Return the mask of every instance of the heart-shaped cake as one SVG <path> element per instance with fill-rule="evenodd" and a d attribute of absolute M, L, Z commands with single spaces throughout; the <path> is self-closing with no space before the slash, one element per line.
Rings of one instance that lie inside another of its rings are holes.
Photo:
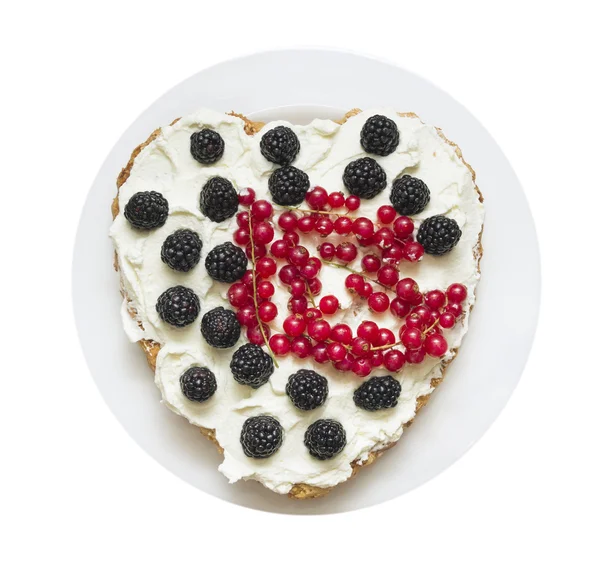
<path fill-rule="evenodd" d="M 484 210 L 472 167 L 466 164 L 458 147 L 412 113 L 399 114 L 392 110 L 350 111 L 341 122 L 320 119 L 302 127 L 285 122 L 255 123 L 242 116 L 203 109 L 156 131 L 135 150 L 118 179 L 111 231 L 123 296 L 122 319 L 128 337 L 143 346 L 166 405 L 195 425 L 219 446 L 225 457 L 219 469 L 230 481 L 256 480 L 273 491 L 297 498 L 320 497 L 395 444 L 441 379 L 465 336 L 478 282 Z"/>

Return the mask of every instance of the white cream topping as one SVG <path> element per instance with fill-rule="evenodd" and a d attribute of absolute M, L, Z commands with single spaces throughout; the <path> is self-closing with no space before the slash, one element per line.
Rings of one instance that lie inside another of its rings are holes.
<path fill-rule="evenodd" d="M 256 390 L 236 383 L 228 367 L 234 350 L 246 342 L 244 334 L 234 349 L 213 349 L 200 334 L 200 318 L 186 328 L 175 329 L 159 319 L 155 306 L 160 293 L 179 283 L 194 290 L 201 300 L 201 315 L 218 306 L 230 307 L 226 295 L 229 285 L 212 281 L 204 267 L 204 258 L 213 247 L 231 239 L 236 226 L 235 217 L 217 225 L 202 215 L 197 206 L 200 192 L 207 179 L 218 174 L 232 181 L 236 188 L 252 187 L 260 198 L 270 199 L 267 183 L 271 172 L 277 167 L 260 155 L 259 140 L 268 129 L 283 124 L 292 128 L 300 140 L 301 150 L 293 165 L 308 173 L 312 185 L 322 185 L 328 192 L 345 191 L 341 177 L 348 162 L 366 155 L 359 142 L 361 128 L 368 117 L 380 113 L 396 121 L 401 136 L 397 151 L 386 157 L 373 156 L 387 173 L 388 188 L 372 200 L 363 200 L 357 214 L 375 219 L 377 207 L 389 203 L 389 191 L 393 179 L 404 172 L 423 179 L 431 191 L 431 201 L 422 213 L 414 218 L 417 228 L 424 218 L 440 213 L 455 218 L 462 230 L 461 241 L 449 254 L 438 258 L 426 255 L 419 264 L 401 263 L 401 277 L 414 277 L 422 290 L 443 289 L 455 281 L 466 285 L 469 293 L 464 320 L 445 333 L 450 349 L 458 348 L 467 330 L 469 314 L 479 276 L 475 251 L 485 215 L 470 172 L 451 147 L 441 139 L 434 127 L 423 124 L 416 118 L 400 117 L 391 109 L 364 111 L 342 125 L 326 120 L 316 120 L 302 127 L 284 122 L 271 122 L 255 137 L 246 136 L 242 119 L 203 109 L 162 129 L 160 135 L 136 157 L 130 176 L 118 193 L 121 210 L 135 192 L 153 190 L 162 193 L 169 202 L 169 217 L 164 227 L 145 232 L 132 228 L 120 211 L 110 230 L 119 261 L 123 287 L 131 302 L 123 304 L 122 317 L 127 335 L 131 340 L 150 339 L 162 344 L 157 359 L 155 380 L 168 407 L 198 426 L 215 429 L 217 438 L 224 451 L 224 460 L 219 469 L 231 482 L 252 478 L 278 493 L 286 493 L 298 482 L 329 488 L 351 477 L 353 460 L 364 461 L 370 451 L 385 447 L 402 436 L 403 425 L 414 417 L 418 397 L 431 393 L 431 380 L 441 375 L 442 359 L 427 358 L 420 365 L 407 365 L 394 376 L 403 386 L 398 407 L 372 413 L 356 407 L 352 398 L 354 390 L 365 381 L 351 373 L 340 373 L 330 365 L 321 365 L 289 355 L 278 359 L 279 366 L 266 384 Z M 347 322 L 354 330 L 363 320 L 371 319 L 397 334 L 402 322 L 390 314 L 371 314 L 364 301 L 350 295 L 342 285 L 348 272 L 324 265 L 320 274 L 324 294 L 338 295 L 342 310 L 328 318 L 331 324 Z M 284 441 L 279 451 L 268 459 L 257 460 L 245 457 L 239 441 L 242 424 L 249 417 L 265 413 L 277 417 L 284 429 Z M 161 261 L 160 252 L 164 238 L 181 227 L 195 230 L 203 240 L 202 261 L 189 273 L 174 272 Z M 284 392 L 289 375 L 308 366 L 328 378 L 329 396 L 324 405 L 309 413 L 296 409 Z M 327 461 L 312 459 L 302 441 L 308 425 L 320 418 L 338 419 L 346 429 L 347 445 L 339 455 Z M 206 403 L 195 403 L 184 398 L 178 380 L 185 370 L 194 364 L 209 367 L 217 378 L 218 392 Z M 204 127 L 216 129 L 225 141 L 224 157 L 212 166 L 202 166 L 190 156 L 190 134 Z M 274 278 L 276 286 L 275 302 L 280 313 L 271 325 L 272 333 L 281 332 L 290 293 Z M 322 237 L 303 235 L 301 243 L 314 255 Z M 359 247 L 359 256 L 351 266 L 358 269 L 364 251 Z M 387 375 L 387 371 L 377 368 L 372 375 Z M 339 236 L 332 234 L 327 240 L 337 244 Z"/>

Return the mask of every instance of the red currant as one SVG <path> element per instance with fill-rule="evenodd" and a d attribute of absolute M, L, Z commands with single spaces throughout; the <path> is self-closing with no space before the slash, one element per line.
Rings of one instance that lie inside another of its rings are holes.
<path fill-rule="evenodd" d="M 391 301 L 390 308 L 391 311 L 394 316 L 401 318 L 405 317 L 410 311 L 411 307 L 409 303 L 399 298 L 396 298 Z"/>
<path fill-rule="evenodd" d="M 379 367 L 383 364 L 384 356 L 383 352 L 380 350 L 375 350 L 370 353 L 369 352 L 368 358 L 369 362 L 372 367 Z"/>
<path fill-rule="evenodd" d="M 269 243 L 273 240 L 274 234 L 274 230 L 272 226 L 269 222 L 259 222 L 254 228 L 252 234 L 255 244 L 260 245 L 265 245 Z"/>
<path fill-rule="evenodd" d="M 283 323 L 283 328 L 286 334 L 292 337 L 300 336 L 305 331 L 306 327 L 306 323 L 302 315 L 296 314 L 286 318 Z"/>
<path fill-rule="evenodd" d="M 439 316 L 439 324 L 441 328 L 447 329 L 451 328 L 455 325 L 456 321 L 456 317 L 451 313 L 447 312 L 443 313 Z"/>
<path fill-rule="evenodd" d="M 245 227 L 242 227 L 234 231 L 233 235 L 233 239 L 235 243 L 241 246 L 246 245 L 250 240 L 250 234 L 249 229 Z"/>
<path fill-rule="evenodd" d="M 336 251 L 336 257 L 341 261 L 348 263 L 354 260 L 357 256 L 358 251 L 355 245 L 349 242 L 343 242 L 337 246 Z"/>
<path fill-rule="evenodd" d="M 294 338 L 291 343 L 291 351 L 296 357 L 301 358 L 305 358 L 311 355 L 312 350 L 312 346 L 308 338 L 304 336 L 300 336 Z"/>
<path fill-rule="evenodd" d="M 409 327 L 401 331 L 400 338 L 402 343 L 406 349 L 416 349 L 421 347 L 422 343 L 423 335 L 420 329 L 413 327 Z"/>
<path fill-rule="evenodd" d="M 345 205 L 346 207 L 349 211 L 353 211 L 357 210 L 360 206 L 361 201 L 359 197 L 354 195 L 350 195 L 352 196 L 347 197 L 345 201 Z"/>
<path fill-rule="evenodd" d="M 271 298 L 274 294 L 275 290 L 274 285 L 270 281 L 266 280 L 260 280 L 257 285 L 257 294 L 260 298 L 265 299 Z"/>
<path fill-rule="evenodd" d="M 236 222 L 239 227 L 243 227 L 248 228 L 249 226 L 249 213 L 246 211 L 241 211 L 243 212 L 239 212 L 236 216 Z"/>
<path fill-rule="evenodd" d="M 440 357 L 444 355 L 448 350 L 448 344 L 445 338 L 440 334 L 433 333 L 427 335 L 423 346 L 427 354 L 434 357 Z"/>
<path fill-rule="evenodd" d="M 358 292 L 360 288 L 364 286 L 365 282 L 362 276 L 354 273 L 347 276 L 345 280 L 345 286 L 351 293 Z"/>
<path fill-rule="evenodd" d="M 310 323 L 317 320 L 321 319 L 323 316 L 322 312 L 317 308 L 308 308 L 304 314 L 304 318 L 307 323 Z"/>
<path fill-rule="evenodd" d="M 346 357 L 340 361 L 334 363 L 334 367 L 339 371 L 347 372 L 352 370 L 354 363 L 354 358 L 350 355 L 346 355 Z"/>
<path fill-rule="evenodd" d="M 392 349 L 384 354 L 384 360 L 383 364 L 386 369 L 391 372 L 397 372 L 402 369 L 406 361 L 405 354 L 398 350 Z"/>
<path fill-rule="evenodd" d="M 324 237 L 328 236 L 333 232 L 334 226 L 332 220 L 326 216 L 322 216 L 317 219 L 314 230 L 320 235 Z"/>
<path fill-rule="evenodd" d="M 309 323 L 307 331 L 309 336 L 316 341 L 325 341 L 329 336 L 331 329 L 330 325 L 327 321 L 322 319 L 317 320 Z"/>
<path fill-rule="evenodd" d="M 295 314 L 304 314 L 308 308 L 308 300 L 304 295 L 299 297 L 294 297 L 290 298 L 288 305 L 288 309 Z"/>
<path fill-rule="evenodd" d="M 376 256 L 372 254 L 367 254 L 362 258 L 361 262 L 363 270 L 371 273 L 376 272 L 380 269 L 381 265 L 381 260 Z"/>
<path fill-rule="evenodd" d="M 394 244 L 394 233 L 390 229 L 386 227 L 382 227 L 374 234 L 373 239 L 373 244 L 381 248 L 385 248 L 390 247 Z"/>
<path fill-rule="evenodd" d="M 396 286 L 396 292 L 398 297 L 403 300 L 410 303 L 416 303 L 419 299 L 420 295 L 419 288 L 418 284 L 411 278 L 405 278 L 400 280 Z"/>
<path fill-rule="evenodd" d="M 327 343 L 321 342 L 317 344 L 312 348 L 312 355 L 314 360 L 318 363 L 325 363 L 329 361 L 329 357 L 327 351 Z"/>
<path fill-rule="evenodd" d="M 460 317 L 463 313 L 463 308 L 460 303 L 453 302 L 449 302 L 443 311 L 448 312 L 452 314 L 456 317 Z"/>
<path fill-rule="evenodd" d="M 315 278 L 318 274 L 320 269 L 316 266 L 312 264 L 307 263 L 307 264 L 301 267 L 300 268 L 300 272 L 301 276 L 307 279 L 311 279 Z"/>
<path fill-rule="evenodd" d="M 254 202 L 251 207 L 251 212 L 252 216 L 259 220 L 263 220 L 268 219 L 272 215 L 273 209 L 271 203 L 265 200 L 260 199 Z"/>
<path fill-rule="evenodd" d="M 230 286 L 227 293 L 228 299 L 230 303 L 233 307 L 238 308 L 245 304 L 249 297 L 250 293 L 247 286 L 240 282 L 236 282 Z"/>
<path fill-rule="evenodd" d="M 363 238 L 370 238 L 374 233 L 374 226 L 372 221 L 368 218 L 364 217 L 360 217 L 355 220 L 353 224 L 352 230 L 354 234 Z"/>
<path fill-rule="evenodd" d="M 247 303 L 240 307 L 236 313 L 236 317 L 241 325 L 247 327 L 251 327 L 257 325 L 258 321 L 256 317 L 256 312 L 255 308 L 254 303 Z"/>
<path fill-rule="evenodd" d="M 325 189 L 319 186 L 317 186 L 307 192 L 305 199 L 307 203 L 312 209 L 317 210 L 322 210 L 328 202 L 328 195 Z"/>
<path fill-rule="evenodd" d="M 328 202 L 332 209 L 340 208 L 344 206 L 345 200 L 345 196 L 340 192 L 334 192 L 328 195 Z"/>
<path fill-rule="evenodd" d="M 374 292 L 368 297 L 367 301 L 369 308 L 372 312 L 379 313 L 383 313 L 388 309 L 390 304 L 390 300 L 388 296 L 383 292 Z"/>
<path fill-rule="evenodd" d="M 260 304 L 258 308 L 258 315 L 260 320 L 264 322 L 269 322 L 273 320 L 277 316 L 278 312 L 277 307 L 274 303 L 269 301 L 265 301 Z"/>
<path fill-rule="evenodd" d="M 388 264 L 381 267 L 377 274 L 377 278 L 380 283 L 386 286 L 393 286 L 398 282 L 399 278 L 399 274 L 397 270 L 392 266 Z"/>
<path fill-rule="evenodd" d="M 396 211 L 391 205 L 385 205 L 380 207 L 377 211 L 377 216 L 380 222 L 384 224 L 389 224 L 393 222 L 396 217 Z"/>
<path fill-rule="evenodd" d="M 374 236 L 371 236 L 367 238 L 363 238 L 359 236 L 356 237 L 358 244 L 362 247 L 367 247 L 373 245 L 374 245 Z"/>
<path fill-rule="evenodd" d="M 269 346 L 272 352 L 277 356 L 284 356 L 290 352 L 291 348 L 291 344 L 289 340 L 285 335 L 281 334 L 274 334 L 269 340 Z"/>
<path fill-rule="evenodd" d="M 307 289 L 306 281 L 300 278 L 296 278 L 291 281 L 289 290 L 293 297 L 298 297 L 302 296 L 306 293 Z"/>
<path fill-rule="evenodd" d="M 467 297 L 467 288 L 463 284 L 455 283 L 448 287 L 446 292 L 449 302 L 462 303 Z"/>
<path fill-rule="evenodd" d="M 373 294 L 373 286 L 369 283 L 365 282 L 362 286 L 359 287 L 357 292 L 360 297 L 364 299 L 368 299 L 371 294 Z"/>
<path fill-rule="evenodd" d="M 322 267 L 322 263 L 320 259 L 316 257 L 310 257 L 307 263 L 307 265 L 315 267 L 318 271 L 320 271 Z"/>
<path fill-rule="evenodd" d="M 279 258 L 286 258 L 289 251 L 289 247 L 287 243 L 283 240 L 277 240 L 271 244 L 270 248 L 270 252 L 274 257 Z"/>
<path fill-rule="evenodd" d="M 310 256 L 308 250 L 304 246 L 298 245 L 289 250 L 287 258 L 290 263 L 299 267 L 306 265 Z"/>
<path fill-rule="evenodd" d="M 303 233 L 307 233 L 311 232 L 314 228 L 316 220 L 313 216 L 304 216 L 297 220 L 297 228 Z"/>
<path fill-rule="evenodd" d="M 432 312 L 427 306 L 420 305 L 413 308 L 411 314 L 415 314 L 419 316 L 424 326 L 429 326 L 433 324 L 432 317 Z"/>
<path fill-rule="evenodd" d="M 353 223 L 352 219 L 345 216 L 340 216 L 335 220 L 334 225 L 334 229 L 337 234 L 342 235 L 346 235 L 352 232 Z"/>
<path fill-rule="evenodd" d="M 423 319 L 419 315 L 415 313 L 410 313 L 406 318 L 405 323 L 407 328 L 415 328 L 421 330 L 424 326 Z"/>
<path fill-rule="evenodd" d="M 422 346 L 417 349 L 411 349 L 406 351 L 405 355 L 407 363 L 416 364 L 423 362 L 424 358 L 425 358 L 426 354 L 425 348 Z"/>
<path fill-rule="evenodd" d="M 265 256 L 267 252 L 265 245 L 248 243 L 245 248 L 245 252 L 249 260 L 255 259 L 259 259 Z"/>
<path fill-rule="evenodd" d="M 287 243 L 288 247 L 292 248 L 292 247 L 296 246 L 299 242 L 299 235 L 295 232 L 288 231 L 283 234 L 282 239 Z"/>
<path fill-rule="evenodd" d="M 335 245 L 329 242 L 325 242 L 318 247 L 319 255 L 320 253 L 321 258 L 328 261 L 332 260 L 335 255 Z"/>
<path fill-rule="evenodd" d="M 281 229 L 285 231 L 292 231 L 296 229 L 298 222 L 298 220 L 294 213 L 289 211 L 286 211 L 280 215 L 278 220 L 278 224 Z"/>
<path fill-rule="evenodd" d="M 307 282 L 310 292 L 313 296 L 316 296 L 320 294 L 322 289 L 322 285 L 321 281 L 317 278 L 311 278 L 313 279 L 308 279 Z"/>
<path fill-rule="evenodd" d="M 261 278 L 266 279 L 271 277 L 275 274 L 277 270 L 277 266 L 274 260 L 268 257 L 262 257 L 256 262 L 256 266 L 255 268 L 257 273 Z"/>
<path fill-rule="evenodd" d="M 295 266 L 291 265 L 285 265 L 280 269 L 279 274 L 280 279 L 283 284 L 290 285 L 293 280 L 299 278 L 299 271 Z"/>
<path fill-rule="evenodd" d="M 245 284 L 248 288 L 252 290 L 254 286 L 254 272 L 251 270 L 247 270 L 242 277 L 241 282 Z"/>
<path fill-rule="evenodd" d="M 361 377 L 366 377 L 371 373 L 372 369 L 371 365 L 367 357 L 360 357 L 355 360 L 351 370 L 358 376 Z"/>
<path fill-rule="evenodd" d="M 425 303 L 429 308 L 433 310 L 437 310 L 444 306 L 446 302 L 446 297 L 444 293 L 440 290 L 431 290 L 424 295 L 424 299 Z"/>
<path fill-rule="evenodd" d="M 362 338 L 373 344 L 377 342 L 379 335 L 379 328 L 375 322 L 366 320 L 362 322 L 357 329 L 357 333 L 358 337 Z"/>
<path fill-rule="evenodd" d="M 396 342 L 394 333 L 390 329 L 384 328 L 380 328 L 377 339 L 375 343 L 375 347 L 381 347 L 393 344 Z"/>
<path fill-rule="evenodd" d="M 250 343 L 263 346 L 265 342 L 261 329 L 258 324 L 250 326 L 246 331 L 246 335 Z M 270 327 L 264 324 L 263 329 L 266 337 L 268 338 L 270 334 Z"/>
<path fill-rule="evenodd" d="M 339 308 L 339 302 L 338 298 L 332 295 L 328 295 L 321 298 L 319 303 L 319 307 L 323 314 L 327 315 L 331 315 L 335 313 Z"/>
<path fill-rule="evenodd" d="M 352 329 L 346 324 L 336 324 L 332 329 L 330 334 L 330 338 L 334 341 L 344 344 L 350 344 L 353 338 Z"/>
<path fill-rule="evenodd" d="M 332 342 L 327 345 L 327 352 L 329 357 L 331 361 L 336 362 L 340 361 L 344 359 L 347 353 L 346 348 L 341 344 L 337 342 Z"/>
<path fill-rule="evenodd" d="M 255 200 L 256 194 L 253 188 L 243 188 L 238 195 L 238 199 L 239 203 L 243 206 L 250 206 Z"/>
<path fill-rule="evenodd" d="M 413 233 L 414 229 L 414 222 L 409 217 L 405 216 L 400 216 L 394 221 L 393 228 L 395 234 L 397 238 L 402 240 L 406 239 Z"/>
<path fill-rule="evenodd" d="M 383 261 L 387 263 L 392 265 L 396 265 L 403 259 L 404 255 L 404 251 L 403 246 L 398 243 L 394 243 L 389 247 L 385 248 L 382 253 Z"/>
<path fill-rule="evenodd" d="M 405 244 L 404 251 L 404 257 L 410 262 L 418 262 L 423 258 L 424 254 L 424 249 L 420 242 L 412 241 Z"/>

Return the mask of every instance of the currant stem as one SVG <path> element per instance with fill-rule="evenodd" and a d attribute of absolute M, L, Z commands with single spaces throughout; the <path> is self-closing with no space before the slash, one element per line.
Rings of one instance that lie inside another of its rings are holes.
<path fill-rule="evenodd" d="M 316 303 L 314 297 L 314 296 L 307 281 L 305 281 L 307 292 L 313 308 L 317 308 Z"/>
<path fill-rule="evenodd" d="M 257 319 L 259 328 L 261 332 L 263 339 L 275 366 L 279 369 L 279 365 L 272 350 L 271 350 L 264 328 L 263 323 L 260 318 L 258 312 L 258 308 L 256 280 L 256 267 L 255 250 L 253 238 L 252 217 L 251 215 L 248 220 L 251 249 L 252 272 L 253 272 L 252 278 L 254 302 L 256 319 Z"/>

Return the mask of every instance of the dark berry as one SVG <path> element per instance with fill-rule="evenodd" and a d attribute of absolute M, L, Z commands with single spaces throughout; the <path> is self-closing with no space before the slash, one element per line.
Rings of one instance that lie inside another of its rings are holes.
<path fill-rule="evenodd" d="M 212 221 L 219 223 L 235 215 L 238 209 L 239 200 L 237 192 L 230 181 L 219 176 L 210 178 L 202 188 L 199 199 L 199 207 L 202 213 Z"/>
<path fill-rule="evenodd" d="M 240 336 L 241 330 L 240 324 L 234 311 L 226 309 L 222 307 L 218 307 L 211 310 L 204 315 L 201 322 L 201 332 L 208 344 L 213 347 L 218 348 L 228 348 L 234 346 L 237 342 Z"/>
<path fill-rule="evenodd" d="M 133 227 L 141 229 L 151 229 L 163 226 L 166 222 L 169 210 L 168 202 L 160 193 L 153 191 L 137 192 L 130 198 L 125 207 L 124 215 Z"/>
<path fill-rule="evenodd" d="M 245 274 L 248 263 L 248 259 L 243 249 L 234 245 L 230 242 L 225 242 L 212 249 L 208 254 L 205 260 L 205 266 L 208 273 L 214 280 L 228 283 L 232 283 L 241 279 Z"/>
<path fill-rule="evenodd" d="M 263 351 L 259 345 L 248 343 L 237 349 L 234 353 L 230 364 L 230 368 L 234 378 L 238 383 L 250 386 L 255 389 L 266 383 L 274 370 L 273 360 L 268 354 Z"/>
<path fill-rule="evenodd" d="M 224 148 L 224 141 L 218 132 L 210 129 L 203 129 L 192 134 L 190 140 L 190 150 L 192 157 L 200 163 L 205 164 L 211 164 L 216 162 L 223 156 Z"/>
<path fill-rule="evenodd" d="M 276 164 L 285 165 L 289 165 L 296 157 L 300 149 L 300 144 L 297 136 L 290 128 L 283 126 L 277 126 L 264 134 L 260 142 L 260 149 L 262 154 L 267 160 Z"/>
<path fill-rule="evenodd" d="M 249 418 L 245 421 L 242 430 L 240 440 L 245 455 L 252 458 L 266 458 L 274 454 L 281 446 L 283 439 L 283 429 L 279 421 L 270 416 L 263 415 Z"/>
<path fill-rule="evenodd" d="M 454 219 L 441 215 L 436 215 L 424 220 L 419 228 L 417 236 L 417 240 L 423 247 L 426 253 L 432 255 L 444 255 L 453 249 L 459 241 L 462 233 L 457 223 Z"/>
<path fill-rule="evenodd" d="M 328 395 L 328 384 L 326 379 L 312 370 L 301 369 L 289 377 L 286 387 L 286 392 L 293 404 L 298 408 L 306 411 L 314 409 L 322 405 L 325 401 Z"/>
<path fill-rule="evenodd" d="M 386 173 L 376 161 L 368 156 L 354 161 L 348 164 L 345 169 L 343 176 L 343 182 L 349 192 L 353 195 L 366 199 L 372 199 L 386 188 Z"/>
<path fill-rule="evenodd" d="M 343 449 L 346 444 L 346 434 L 344 428 L 338 421 L 330 419 L 323 419 L 317 421 L 309 426 L 305 434 L 304 442 L 312 456 L 320 460 L 330 459 L 336 455 Z"/>
<path fill-rule="evenodd" d="M 354 403 L 361 408 L 370 411 L 374 411 L 386 408 L 392 408 L 397 406 L 401 390 L 401 384 L 391 376 L 386 376 L 374 377 L 365 382 L 354 391 Z"/>
<path fill-rule="evenodd" d="M 182 272 L 186 272 L 190 270 L 198 264 L 203 244 L 197 233 L 187 229 L 180 229 L 169 235 L 163 243 L 161 251 L 161 260 L 172 269 Z"/>
<path fill-rule="evenodd" d="M 426 184 L 421 180 L 415 177 L 408 175 L 404 175 L 394 180 L 390 196 L 390 200 L 395 210 L 401 215 L 408 216 L 421 213 L 430 201 L 430 191 Z"/>
<path fill-rule="evenodd" d="M 217 386 L 215 375 L 208 368 L 202 367 L 190 367 L 180 378 L 180 384 L 181 390 L 187 399 L 198 402 L 203 402 L 209 399 L 216 392 Z"/>
<path fill-rule="evenodd" d="M 304 200 L 306 194 L 310 186 L 309 176 L 306 173 L 292 166 L 287 166 L 276 169 L 270 177 L 268 182 L 269 190 L 275 203 L 284 206 L 292 206 L 301 204 Z"/>
<path fill-rule="evenodd" d="M 200 303 L 198 297 L 191 289 L 181 286 L 176 286 L 168 289 L 159 296 L 156 305 L 156 310 L 162 320 L 176 327 L 184 327 L 194 322 L 198 316 L 200 311 Z"/>
<path fill-rule="evenodd" d="M 386 156 L 395 151 L 399 144 L 400 138 L 399 132 L 396 123 L 387 117 L 380 115 L 376 115 L 367 119 L 361 131 L 360 140 L 362 146 L 366 152 L 382 156 Z"/>

